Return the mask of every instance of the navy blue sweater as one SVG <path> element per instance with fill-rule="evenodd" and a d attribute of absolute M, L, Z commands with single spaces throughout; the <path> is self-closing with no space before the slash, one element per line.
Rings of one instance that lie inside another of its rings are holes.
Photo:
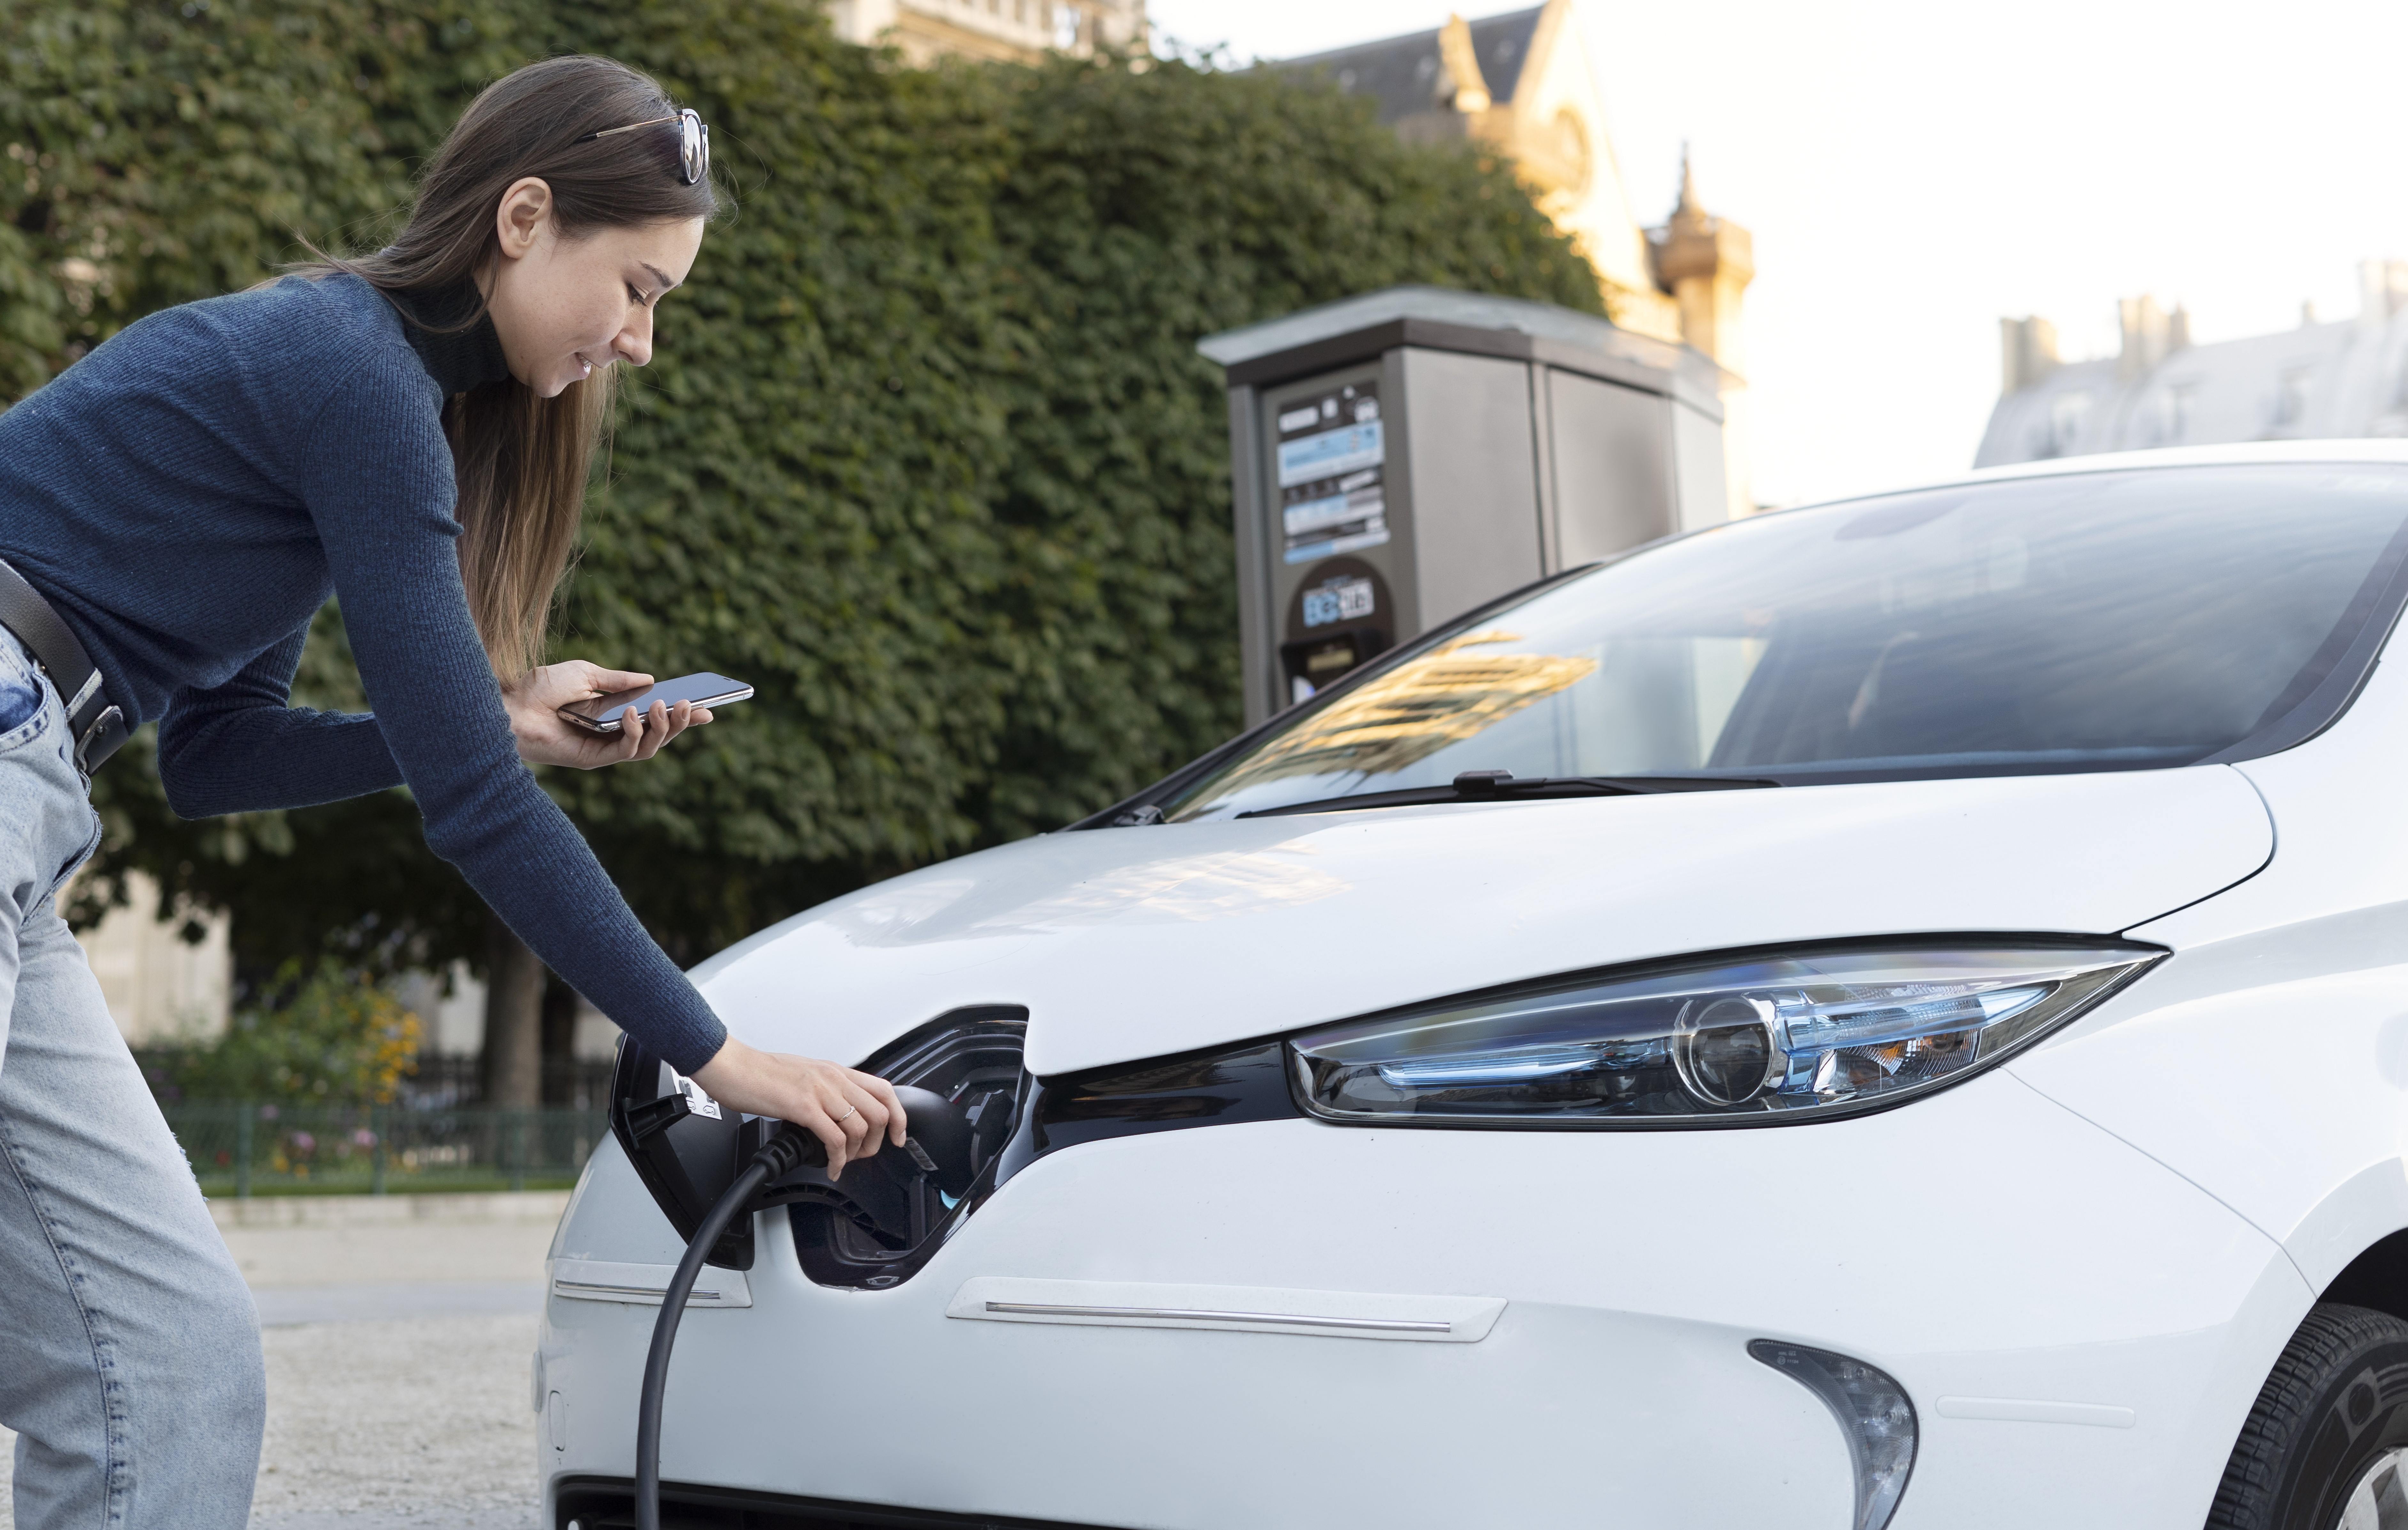
<path fill-rule="evenodd" d="M 448 395 L 506 376 L 490 325 L 464 336 L 427 336 L 358 278 L 281 280 L 276 285 L 153 313 L 125 329 L 0 417 L 0 555 L 42 593 L 86 645 L 130 724 L 160 719 L 159 766 L 170 805 L 185 818 L 323 803 L 407 783 L 423 814 L 427 840 L 552 969 L 682 1071 L 693 1071 L 718 1051 L 725 1032 L 702 997 L 639 925 L 573 826 L 518 759 L 504 708 L 469 613 L 457 559 L 454 468 L 439 416 Z M 335 594 L 374 714 L 356 716 L 291 708 L 288 696 L 310 618 Z"/>

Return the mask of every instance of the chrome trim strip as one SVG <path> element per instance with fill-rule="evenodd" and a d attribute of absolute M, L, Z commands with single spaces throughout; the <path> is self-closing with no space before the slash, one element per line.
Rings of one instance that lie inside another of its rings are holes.
<path fill-rule="evenodd" d="M 658 1306 L 675 1271 L 673 1266 L 645 1263 L 561 1257 L 548 1261 L 547 1300 L 629 1303 Z M 696 1289 L 689 1294 L 686 1306 L 727 1309 L 750 1308 L 753 1304 L 749 1282 L 742 1271 L 712 1266 L 700 1271 Z"/>
<path fill-rule="evenodd" d="M 2136 1414 L 2132 1408 L 2120 1406 L 2048 1400 L 1944 1395 L 1937 1399 L 1935 1409 L 1942 1417 L 1971 1420 L 2052 1423 L 2126 1429 L 2135 1427 Z"/>
<path fill-rule="evenodd" d="M 621 1285 L 556 1279 L 553 1286 L 561 1291 L 647 1297 L 656 1301 L 665 1298 L 666 1287 Z M 718 1291 L 691 1290 L 688 1301 L 717 1301 L 722 1296 Z"/>
<path fill-rule="evenodd" d="M 1383 1332 L 1451 1333 L 1454 1325 L 1451 1321 L 1374 1319 L 1197 1309 L 987 1301 L 983 1308 L 990 1313 L 1048 1317 L 1111 1318 L 1140 1321 L 1212 1322 Z"/>

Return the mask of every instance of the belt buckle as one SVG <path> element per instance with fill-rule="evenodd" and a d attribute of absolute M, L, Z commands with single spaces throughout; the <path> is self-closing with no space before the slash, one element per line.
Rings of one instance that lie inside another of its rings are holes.
<path fill-rule="evenodd" d="M 75 762 L 80 773 L 89 778 L 121 747 L 127 737 L 123 712 L 116 705 L 110 705 L 104 708 L 77 737 L 74 749 Z"/>

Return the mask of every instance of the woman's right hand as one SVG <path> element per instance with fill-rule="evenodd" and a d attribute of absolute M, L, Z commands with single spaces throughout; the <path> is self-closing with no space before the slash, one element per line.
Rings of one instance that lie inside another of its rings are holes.
<path fill-rule="evenodd" d="M 663 746 L 691 726 L 709 724 L 712 712 L 681 700 L 672 708 L 656 699 L 645 712 L 625 708 L 620 732 L 609 735 L 589 734 L 561 720 L 560 707 L 651 686 L 654 678 L 649 674 L 607 670 L 585 660 L 569 660 L 538 667 L 523 677 L 500 687 L 520 758 L 528 763 L 591 769 L 624 762 L 651 759 Z"/>
<path fill-rule="evenodd" d="M 838 1179 L 848 1161 L 873 1156 L 887 1140 L 899 1148 L 907 1138 L 907 1117 L 889 1081 L 830 1062 L 757 1050 L 730 1036 L 719 1052 L 692 1075 L 714 1101 L 738 1110 L 789 1122 L 818 1138 L 827 1150 L 829 1178 Z"/>

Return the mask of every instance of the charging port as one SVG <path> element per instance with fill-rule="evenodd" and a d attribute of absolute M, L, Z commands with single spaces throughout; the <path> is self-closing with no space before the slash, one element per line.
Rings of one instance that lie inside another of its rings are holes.
<path fill-rule="evenodd" d="M 752 1213 L 787 1206 L 798 1257 L 810 1277 L 822 1284 L 882 1290 L 913 1274 L 996 1186 L 997 1161 L 1030 1089 L 1020 1066 L 1028 1012 L 1019 1006 L 978 1006 L 951 1011 L 910 1032 L 861 1065 L 896 1086 L 911 1122 L 910 1142 L 849 1165 L 840 1181 L 827 1179 L 824 1154 L 814 1143 L 800 1165 L 766 1185 L 712 1247 L 709 1264 L 749 1271 L 755 1258 Z M 611 1126 L 636 1170 L 681 1237 L 691 1241 L 712 1207 L 777 1127 L 777 1122 L 724 1111 L 688 1080 L 628 1037 L 623 1040 L 611 1088 Z"/>
<path fill-rule="evenodd" d="M 998 1161 L 1030 1090 L 1021 1064 L 1027 1012 L 1019 1007 L 992 1006 L 953 1011 L 910 1034 L 871 1059 L 865 1068 L 899 1085 L 928 1091 L 951 1103 L 968 1132 L 959 1152 L 961 1172 L 930 1172 L 907 1153 L 882 1152 L 831 1186 L 818 1169 L 800 1169 L 771 1189 L 791 1202 L 788 1213 L 796 1254 L 806 1274 L 818 1284 L 863 1289 L 889 1289 L 913 1275 L 996 1188 Z"/>

